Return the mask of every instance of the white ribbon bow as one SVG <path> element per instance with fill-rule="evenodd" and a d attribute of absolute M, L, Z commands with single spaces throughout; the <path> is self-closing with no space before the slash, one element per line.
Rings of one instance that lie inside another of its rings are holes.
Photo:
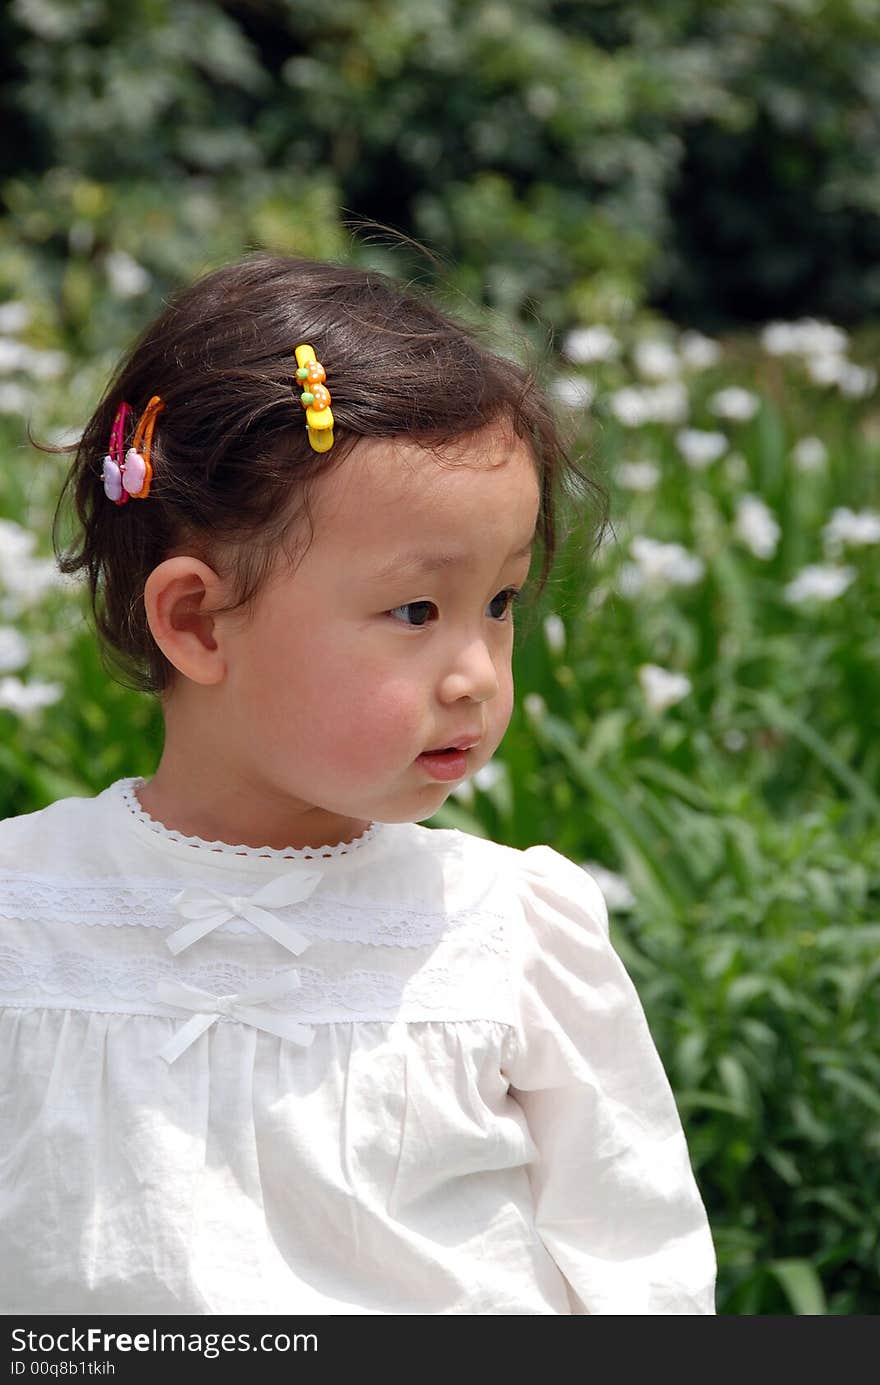
<path fill-rule="evenodd" d="M 286 971 L 259 983 L 236 995 L 216 996 L 202 989 L 174 979 L 159 980 L 157 997 L 163 1002 L 197 1012 L 159 1051 L 159 1055 L 170 1065 L 203 1033 L 223 1015 L 306 1047 L 313 1042 L 314 1029 L 283 1016 L 264 1011 L 258 1007 L 299 986 L 300 980 L 297 971 Z"/>
<path fill-rule="evenodd" d="M 292 927 L 261 906 L 266 905 L 277 907 L 299 902 L 310 896 L 323 876 L 321 871 L 312 870 L 303 872 L 289 871 L 264 885 L 250 896 L 231 896 L 214 889 L 188 888 L 176 895 L 171 901 L 181 916 L 192 921 L 166 937 L 167 946 L 175 955 L 216 928 L 235 917 L 243 917 L 297 956 L 309 946 L 309 940 Z"/>

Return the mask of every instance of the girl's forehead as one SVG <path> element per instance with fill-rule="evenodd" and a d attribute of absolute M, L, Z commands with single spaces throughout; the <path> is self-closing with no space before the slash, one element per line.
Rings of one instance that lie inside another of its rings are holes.
<path fill-rule="evenodd" d="M 405 526 L 432 529 L 471 523 L 481 515 L 487 521 L 487 506 L 498 523 L 521 527 L 536 510 L 540 496 L 537 470 L 531 448 L 514 434 L 511 438 L 497 430 L 484 430 L 435 450 L 407 441 L 396 439 L 365 439 L 358 443 L 341 466 L 322 479 L 326 482 L 316 506 L 316 525 L 323 520 L 337 530 L 348 528 L 365 537 L 368 532 Z"/>
<path fill-rule="evenodd" d="M 471 572 L 493 570 L 527 555 L 534 541 L 541 499 L 539 471 L 530 447 L 517 437 L 506 446 L 474 437 L 466 445 L 448 449 L 439 457 L 422 447 L 387 439 L 365 439 L 314 482 L 309 505 L 311 519 L 303 552 L 299 555 L 294 593 L 350 579 L 362 583 L 381 583 L 428 571 Z M 285 602 L 290 592 L 286 582 L 281 584 Z M 286 577 L 286 565 L 282 561 L 278 572 Z"/>

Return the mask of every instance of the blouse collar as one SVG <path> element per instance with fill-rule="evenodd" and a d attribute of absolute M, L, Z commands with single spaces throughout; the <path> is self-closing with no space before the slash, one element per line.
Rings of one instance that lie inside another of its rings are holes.
<path fill-rule="evenodd" d="M 357 838 L 331 846 L 270 848 L 230 844 L 219 840 L 210 841 L 169 828 L 152 817 L 142 806 L 136 792 L 146 781 L 141 775 L 117 780 L 108 791 L 127 815 L 131 826 L 139 833 L 179 855 L 204 864 L 241 864 L 245 862 L 268 861 L 280 863 L 288 861 L 304 861 L 319 867 L 338 857 L 370 856 L 371 851 L 386 835 L 389 825 L 374 820 Z"/>

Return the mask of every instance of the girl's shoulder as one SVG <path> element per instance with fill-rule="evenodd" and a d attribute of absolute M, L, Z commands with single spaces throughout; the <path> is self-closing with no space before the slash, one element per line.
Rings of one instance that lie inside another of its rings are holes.
<path fill-rule="evenodd" d="M 76 862 L 84 844 L 93 841 L 93 832 L 100 818 L 100 806 L 96 797 L 71 796 L 56 800 L 40 809 L 23 814 L 0 819 L 0 868 L 9 870 L 33 867 L 42 868 L 48 863 L 68 856 Z"/>
<path fill-rule="evenodd" d="M 602 932 L 607 938 L 609 934 L 609 920 L 607 904 L 599 883 L 586 868 L 550 846 L 543 844 L 530 847 L 520 853 L 522 878 L 528 899 L 552 910 L 556 910 L 578 923 L 586 923 Z"/>
<path fill-rule="evenodd" d="M 558 914 L 576 925 L 583 925 L 608 935 L 609 924 L 607 904 L 599 884 L 586 868 L 546 843 L 522 848 L 510 846 L 457 829 L 438 829 L 418 828 L 418 832 L 432 839 L 424 848 L 459 863 L 464 873 L 476 880 L 496 879 L 517 895 L 527 916 Z"/>

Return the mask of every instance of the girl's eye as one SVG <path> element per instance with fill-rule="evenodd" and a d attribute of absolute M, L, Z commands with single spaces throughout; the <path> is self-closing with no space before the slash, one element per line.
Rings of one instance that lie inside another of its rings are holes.
<path fill-rule="evenodd" d="M 389 614 L 393 616 L 398 612 L 418 612 L 418 617 L 412 622 L 405 620 L 401 623 L 410 625 L 410 628 L 423 628 L 427 621 L 420 618 L 423 612 L 437 609 L 433 602 L 425 601 L 418 601 L 405 604 L 392 609 Z M 489 607 L 494 607 L 498 602 L 503 602 L 503 608 L 495 617 L 500 621 L 512 616 L 512 607 L 522 594 L 518 589 L 509 588 L 496 595 Z"/>

